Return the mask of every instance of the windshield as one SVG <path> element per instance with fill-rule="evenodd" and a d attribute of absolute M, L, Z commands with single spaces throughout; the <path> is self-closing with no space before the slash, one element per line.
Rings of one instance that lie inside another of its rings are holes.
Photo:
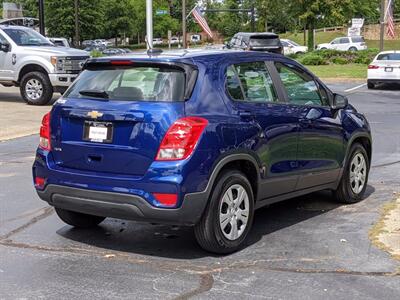
<path fill-rule="evenodd" d="M 301 46 L 297 43 L 293 41 L 290 41 L 288 42 L 294 46 L 298 47 Z"/>
<path fill-rule="evenodd" d="M 400 53 L 387 53 L 385 54 L 380 54 L 377 58 L 377 60 L 392 61 L 400 61 Z"/>
<path fill-rule="evenodd" d="M 95 96 L 96 94 L 111 100 L 132 101 L 161 101 L 168 102 L 184 100 L 185 84 L 185 73 L 182 71 L 165 67 L 161 68 L 151 67 L 136 67 L 132 68 L 99 70 L 85 70 L 79 77 L 75 84 L 70 88 L 65 96 L 67 98 L 100 98 Z"/>
<path fill-rule="evenodd" d="M 21 28 L 4 28 L 3 31 L 19 46 L 52 46 L 54 45 L 50 42 L 44 37 L 37 32 L 31 29 L 27 28 L 19 29 Z"/>

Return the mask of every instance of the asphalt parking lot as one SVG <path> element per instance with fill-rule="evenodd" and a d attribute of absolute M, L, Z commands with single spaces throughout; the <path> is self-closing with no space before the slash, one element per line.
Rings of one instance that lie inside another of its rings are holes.
<path fill-rule="evenodd" d="M 400 89 L 394 88 L 368 91 L 365 86 L 352 90 L 358 83 L 331 83 L 332 90 L 347 94 L 352 104 L 367 115 L 373 129 L 374 147 L 372 167 L 366 200 L 354 205 L 339 205 L 332 200 L 329 193 L 317 193 L 288 201 L 257 211 L 254 225 L 245 250 L 225 257 L 209 255 L 197 246 L 191 228 L 182 228 L 108 219 L 95 230 L 77 230 L 62 223 L 48 206 L 36 196 L 31 180 L 31 168 L 38 137 L 34 135 L 0 142 L 0 299 L 75 299 L 136 298 L 185 299 L 189 298 L 234 299 L 255 298 L 270 299 L 398 299 L 400 294 L 400 262 L 370 242 L 369 232 L 380 217 L 381 209 L 384 204 L 395 199 L 400 191 Z M 19 119 L 27 118 L 28 127 L 38 127 L 40 119 L 35 115 L 47 111 L 49 107 L 33 108 L 17 101 L 6 101 L 1 88 L 0 95 L 0 111 L 10 103 L 17 106 L 16 111 L 24 111 Z"/>

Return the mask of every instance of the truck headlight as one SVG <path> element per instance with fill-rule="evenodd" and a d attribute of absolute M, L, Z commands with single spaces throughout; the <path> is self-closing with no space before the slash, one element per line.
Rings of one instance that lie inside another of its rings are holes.
<path fill-rule="evenodd" d="M 52 56 L 50 60 L 51 60 L 51 63 L 55 68 L 56 73 L 62 73 L 64 71 L 65 67 L 65 57 L 62 57 Z"/>

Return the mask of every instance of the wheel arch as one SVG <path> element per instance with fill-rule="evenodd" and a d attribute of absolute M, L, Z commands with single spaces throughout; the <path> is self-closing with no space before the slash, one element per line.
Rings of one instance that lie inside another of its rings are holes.
<path fill-rule="evenodd" d="M 348 144 L 346 152 L 346 161 L 350 153 L 349 153 L 352 146 L 356 143 L 358 143 L 362 145 L 365 149 L 367 153 L 369 161 L 369 164 L 371 164 L 372 156 L 372 140 L 370 134 L 366 133 L 358 133 L 354 135 L 353 135 L 349 141 Z"/>
<path fill-rule="evenodd" d="M 40 72 L 45 74 L 48 75 L 48 73 L 46 69 L 42 66 L 38 64 L 28 64 L 21 68 L 21 69 L 19 72 L 18 79 L 18 83 L 20 83 L 23 77 L 24 76 L 29 73 L 32 72 Z"/>
<path fill-rule="evenodd" d="M 226 170 L 232 169 L 240 171 L 245 174 L 249 181 L 251 185 L 253 192 L 255 201 L 257 200 L 258 192 L 258 188 L 260 180 L 259 164 L 256 159 L 250 154 L 241 153 L 239 154 L 231 154 L 224 157 L 218 161 L 212 171 L 206 190 L 207 198 L 208 198 L 220 175 Z"/>

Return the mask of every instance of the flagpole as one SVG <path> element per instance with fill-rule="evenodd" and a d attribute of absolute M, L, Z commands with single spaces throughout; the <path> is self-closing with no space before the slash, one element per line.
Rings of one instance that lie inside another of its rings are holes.
<path fill-rule="evenodd" d="M 196 4 L 192 10 L 187 14 L 186 19 L 188 19 L 192 13 L 198 6 L 198 4 Z"/>
<path fill-rule="evenodd" d="M 381 6 L 380 11 L 381 9 L 380 24 L 380 51 L 383 51 L 384 47 L 384 33 L 385 23 L 384 25 L 385 19 L 385 6 L 386 0 L 381 0 Z"/>

